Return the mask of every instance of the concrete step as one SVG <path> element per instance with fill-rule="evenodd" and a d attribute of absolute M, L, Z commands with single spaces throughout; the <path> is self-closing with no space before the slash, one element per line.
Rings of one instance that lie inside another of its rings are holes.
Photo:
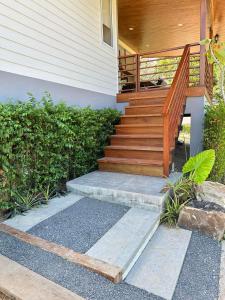
<path fill-rule="evenodd" d="M 175 181 L 180 177 L 180 173 L 172 173 L 168 179 L 157 177 L 111 172 L 95 171 L 67 182 L 67 189 L 73 193 L 86 196 L 100 200 L 116 203 L 122 203 L 132 207 L 146 207 L 154 211 L 161 211 L 168 193 L 163 192 L 168 180 L 171 182 Z"/>
<path fill-rule="evenodd" d="M 111 264 L 118 267 L 122 268 L 122 277 L 125 278 L 128 273 L 133 266 L 140 255 L 158 227 L 160 219 L 160 213 L 153 212 L 146 209 L 136 208 L 131 208 L 99 241 L 86 253 L 92 257 Z"/>

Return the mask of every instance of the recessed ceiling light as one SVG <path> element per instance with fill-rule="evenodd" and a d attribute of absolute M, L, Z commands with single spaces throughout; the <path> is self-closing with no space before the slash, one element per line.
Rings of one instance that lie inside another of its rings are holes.
<path fill-rule="evenodd" d="M 183 25 L 184 24 L 181 23 L 177 24 L 179 27 L 182 27 Z"/>
<path fill-rule="evenodd" d="M 133 27 L 129 27 L 129 30 L 132 31 L 135 29 Z"/>

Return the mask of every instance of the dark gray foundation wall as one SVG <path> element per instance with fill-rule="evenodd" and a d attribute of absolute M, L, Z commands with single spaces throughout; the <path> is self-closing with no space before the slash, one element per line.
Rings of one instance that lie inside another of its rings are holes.
<path fill-rule="evenodd" d="M 27 94 L 30 91 L 38 100 L 43 96 L 45 91 L 49 92 L 56 103 L 62 101 L 63 101 L 69 105 L 75 105 L 81 107 L 90 106 L 95 109 L 107 108 L 105 107 L 117 108 L 116 101 L 116 96 L 108 95 L 78 88 L 59 84 L 52 82 L 37 79 L 29 77 L 6 72 L 0 71 L 0 102 L 6 102 L 10 99 L 23 101 L 29 98 Z"/>
<path fill-rule="evenodd" d="M 193 156 L 202 151 L 203 149 L 203 143 L 204 125 L 205 105 L 207 104 L 207 100 L 206 97 L 202 96 L 200 97 L 188 97 L 187 100 L 186 105 L 185 114 L 190 114 L 191 116 L 191 130 L 190 151 L 190 155 Z"/>

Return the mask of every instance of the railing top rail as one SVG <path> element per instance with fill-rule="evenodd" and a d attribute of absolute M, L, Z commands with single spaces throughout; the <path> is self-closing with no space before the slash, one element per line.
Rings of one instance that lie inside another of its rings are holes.
<path fill-rule="evenodd" d="M 185 45 L 186 46 L 181 46 L 165 49 L 149 52 L 142 52 L 134 54 L 131 54 L 117 57 L 120 59 L 132 57 L 134 57 L 138 55 L 141 56 L 143 56 L 155 54 L 169 52 L 183 49 L 187 46 Z M 195 42 L 197 43 L 192 43 L 188 45 L 191 49 L 191 47 L 195 47 L 200 45 L 199 42 Z M 197 53 L 192 53 L 195 54 L 199 54 L 199 52 L 195 52 Z"/>

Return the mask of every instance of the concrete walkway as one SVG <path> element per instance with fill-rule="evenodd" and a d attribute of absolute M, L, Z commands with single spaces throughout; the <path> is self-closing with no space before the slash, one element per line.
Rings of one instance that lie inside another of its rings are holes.
<path fill-rule="evenodd" d="M 118 284 L 114 284 L 105 278 L 83 267 L 68 261 L 64 258 L 21 240 L 6 233 L 0 232 L 0 254 L 12 260 L 55 283 L 86 299 L 101 300 L 143 300 L 147 299 L 154 300 L 224 300 L 225 290 L 225 254 L 221 249 L 221 244 L 202 234 L 181 229 L 171 229 L 164 226 L 160 226 L 129 273 L 125 280 Z M 70 218 L 70 210 L 73 216 L 79 216 L 79 211 L 83 206 L 93 208 L 93 218 L 88 217 L 93 227 L 93 220 L 99 221 L 99 229 L 84 225 L 90 233 L 86 238 L 84 251 L 98 245 L 104 236 L 111 235 L 110 230 L 115 231 L 120 221 L 133 209 L 126 206 L 116 204 L 101 202 L 99 208 L 96 200 L 91 201 L 76 195 L 69 195 L 50 201 L 50 206 L 44 206 L 29 212 L 24 216 L 19 216 L 6 222 L 11 226 L 42 237 L 47 241 L 52 240 L 57 243 L 66 244 L 67 247 L 76 249 L 76 235 L 71 235 L 69 225 L 79 238 L 79 230 L 75 229 L 80 224 L 78 220 L 71 218 L 71 223 L 63 227 L 63 220 Z M 107 227 L 107 232 L 100 231 L 105 223 Z M 81 219 L 85 218 L 85 214 L 80 214 Z M 223 242 L 223 250 L 224 251 L 225 247 Z M 96 237 L 91 236 L 96 234 L 97 229 Z"/>

